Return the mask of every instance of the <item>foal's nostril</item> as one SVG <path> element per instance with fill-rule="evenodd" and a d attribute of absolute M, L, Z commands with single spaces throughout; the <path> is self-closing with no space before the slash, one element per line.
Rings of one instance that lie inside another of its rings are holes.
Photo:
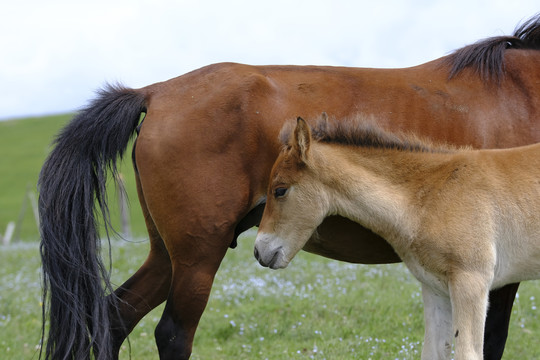
<path fill-rule="evenodd" d="M 255 248 L 254 251 L 254 257 L 257 258 L 255 259 L 259 261 L 259 253 L 257 248 Z"/>
<path fill-rule="evenodd" d="M 273 253 L 273 254 L 272 258 L 269 263 L 268 265 L 270 268 L 274 268 L 274 266 L 278 259 L 279 255 L 279 249 Z"/>

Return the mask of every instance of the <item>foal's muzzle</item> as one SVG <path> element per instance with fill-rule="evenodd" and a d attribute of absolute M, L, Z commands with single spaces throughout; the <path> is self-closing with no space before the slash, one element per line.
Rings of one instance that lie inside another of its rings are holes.
<path fill-rule="evenodd" d="M 284 250 L 282 245 L 278 242 L 274 236 L 266 234 L 259 234 L 255 242 L 254 255 L 255 257 L 262 266 L 267 267 L 274 269 L 282 268 L 286 267 L 288 263 L 284 260 Z"/>
<path fill-rule="evenodd" d="M 275 265 L 277 264 L 282 256 L 281 250 L 282 248 L 281 246 L 276 249 L 269 255 L 263 258 L 259 253 L 259 252 L 256 246 L 254 250 L 254 255 L 255 257 L 262 266 L 267 267 L 274 269 L 280 268 L 279 267 Z"/>

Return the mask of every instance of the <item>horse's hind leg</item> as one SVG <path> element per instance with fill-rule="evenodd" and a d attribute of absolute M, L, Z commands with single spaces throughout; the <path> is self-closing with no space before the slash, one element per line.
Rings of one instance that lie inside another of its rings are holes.
<path fill-rule="evenodd" d="M 170 256 L 172 269 L 171 287 L 167 299 L 167 303 L 161 319 L 155 331 L 155 337 L 161 359 L 188 359 L 191 354 L 192 344 L 195 332 L 208 300 L 215 275 L 228 248 L 234 239 L 235 229 L 239 221 L 246 212 L 247 187 L 236 179 L 218 176 L 213 163 L 210 170 L 201 164 L 197 167 L 191 165 L 190 177 L 180 177 L 162 167 L 153 172 L 153 176 L 143 177 L 142 186 L 154 189 L 167 189 L 166 194 L 155 192 L 145 195 L 151 213 Z M 163 186 L 161 182 L 169 176 L 171 185 Z M 165 172 L 155 173 L 163 168 Z"/>
<path fill-rule="evenodd" d="M 171 171 L 169 166 L 157 166 L 146 173 L 147 167 L 139 166 L 142 187 L 148 210 L 162 239 L 168 255 L 166 266 L 154 260 L 154 279 L 149 278 L 140 288 L 149 292 L 150 296 L 156 303 L 166 297 L 167 303 L 161 319 L 155 331 L 155 339 L 161 359 L 188 359 L 191 354 L 192 344 L 195 332 L 209 297 L 214 277 L 229 246 L 233 240 L 236 226 L 246 211 L 246 196 L 240 196 L 245 190 L 236 189 L 222 177 L 196 174 L 203 166 L 192 166 L 191 176 L 182 177 Z M 158 292 L 150 293 L 150 289 L 156 286 L 155 281 L 160 279 L 158 271 L 164 271 L 168 277 Z M 135 320 L 155 304 L 151 304 L 139 312 L 131 312 Z M 210 191 L 206 190 L 213 187 L 204 181 L 215 181 L 215 188 Z M 153 254 L 165 254 L 165 249 L 160 252 L 156 249 Z M 153 160 L 150 165 L 163 165 Z M 205 174 L 213 174 L 209 169 Z M 163 260 L 166 255 L 160 255 Z"/>
<path fill-rule="evenodd" d="M 111 305 L 110 316 L 114 350 L 113 354 L 117 355 L 124 340 L 142 318 L 151 310 L 166 300 L 169 291 L 172 273 L 169 255 L 157 230 L 149 214 L 144 197 L 141 190 L 138 175 L 136 175 L 139 198 L 149 235 L 150 241 L 150 251 L 146 260 L 139 270 L 115 291 L 118 302 L 110 301 Z"/>
<path fill-rule="evenodd" d="M 203 235 L 197 235 L 192 231 L 182 231 L 182 235 L 173 241 L 175 249 L 171 251 L 172 257 L 173 277 L 171 287 L 164 312 L 155 332 L 156 341 L 161 359 L 188 359 L 191 354 L 192 344 L 195 332 L 209 297 L 214 277 L 232 239 L 232 231 L 219 232 Z"/>
<path fill-rule="evenodd" d="M 514 300 L 519 286 L 519 282 L 514 284 L 510 284 L 496 290 L 490 291 L 488 314 L 485 325 L 484 360 L 501 360 L 508 333 L 508 329 Z"/>

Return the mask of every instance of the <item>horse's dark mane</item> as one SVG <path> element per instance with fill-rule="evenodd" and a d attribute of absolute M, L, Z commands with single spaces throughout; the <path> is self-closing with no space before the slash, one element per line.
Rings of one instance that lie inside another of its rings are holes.
<path fill-rule="evenodd" d="M 323 116 L 316 122 L 314 126 L 310 125 L 313 139 L 319 142 L 354 146 L 367 148 L 390 149 L 404 151 L 442 153 L 456 152 L 459 149 L 449 144 L 436 144 L 426 139 L 422 139 L 412 134 L 396 133 L 391 133 L 384 130 L 372 119 L 358 116 L 339 120 L 328 120 L 324 113 Z M 280 135 L 280 140 L 284 145 L 288 145 L 295 123 L 289 121 L 283 128 Z"/>
<path fill-rule="evenodd" d="M 466 68 L 471 68 L 480 75 L 481 78 L 486 81 L 491 80 L 498 81 L 504 76 L 504 57 L 506 49 L 527 49 L 540 50 L 540 14 L 539 13 L 516 28 L 513 36 L 501 36 L 488 38 L 464 47 L 457 50 L 445 58 L 445 62 L 450 68 L 449 78 L 453 78 Z"/>

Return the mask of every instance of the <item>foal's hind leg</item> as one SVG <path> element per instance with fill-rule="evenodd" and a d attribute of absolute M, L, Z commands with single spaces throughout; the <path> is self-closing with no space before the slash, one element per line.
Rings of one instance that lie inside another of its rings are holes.
<path fill-rule="evenodd" d="M 137 178 L 137 186 L 139 198 L 149 235 L 150 241 L 150 252 L 145 262 L 137 272 L 114 292 L 118 300 L 114 308 L 112 298 L 110 314 L 114 353 L 116 357 L 123 342 L 136 325 L 147 313 L 166 300 L 170 286 L 172 270 L 168 253 L 148 211 L 144 197 L 141 190 L 138 175 Z"/>

